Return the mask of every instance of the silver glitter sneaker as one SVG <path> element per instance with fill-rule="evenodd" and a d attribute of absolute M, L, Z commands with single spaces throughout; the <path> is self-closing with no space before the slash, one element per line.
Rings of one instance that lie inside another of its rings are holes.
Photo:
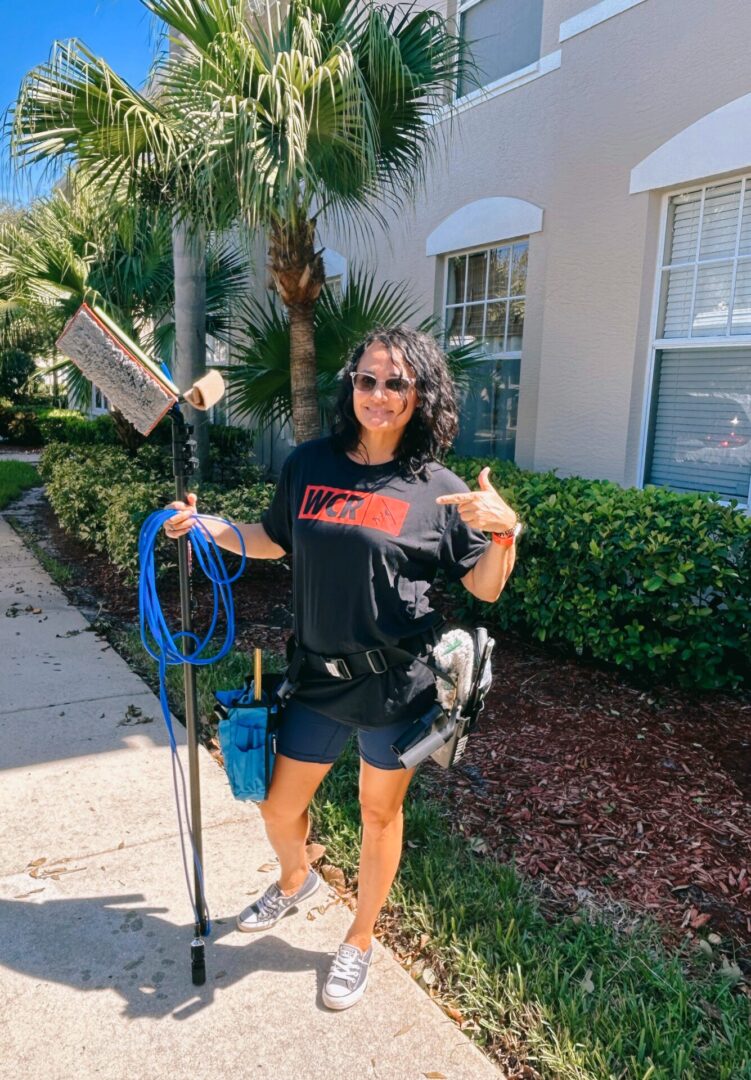
<path fill-rule="evenodd" d="M 237 916 L 237 928 L 243 932 L 258 932 L 272 927 L 285 915 L 295 908 L 297 904 L 315 893 L 321 883 L 321 878 L 315 870 L 310 868 L 304 883 L 296 892 L 289 896 L 284 895 L 275 881 L 262 896 L 247 907 Z"/>
<path fill-rule="evenodd" d="M 354 945 L 342 943 L 339 947 L 325 983 L 322 995 L 323 1002 L 329 1008 L 338 1010 L 345 1009 L 356 1003 L 363 995 L 367 985 L 370 963 L 373 951 L 372 944 L 365 953 Z"/>

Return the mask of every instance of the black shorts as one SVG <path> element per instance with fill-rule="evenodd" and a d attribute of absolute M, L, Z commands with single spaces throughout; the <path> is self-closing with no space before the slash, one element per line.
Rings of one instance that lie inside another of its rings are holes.
<path fill-rule="evenodd" d="M 285 756 L 296 760 L 324 764 L 329 764 L 335 761 L 356 729 L 349 725 L 333 719 L 311 709 L 292 697 L 285 707 L 284 718 L 277 737 L 277 751 Z M 385 770 L 403 769 L 391 747 L 400 735 L 414 724 L 414 718 L 374 730 L 357 729 L 359 754 L 361 758 L 374 767 Z"/>

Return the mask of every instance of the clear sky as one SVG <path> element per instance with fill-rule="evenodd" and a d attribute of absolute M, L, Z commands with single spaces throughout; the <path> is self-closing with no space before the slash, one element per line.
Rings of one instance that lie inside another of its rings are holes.
<path fill-rule="evenodd" d="M 103 57 L 123 77 L 136 86 L 143 83 L 156 50 L 158 35 L 156 21 L 139 0 L 2 0 L 2 34 L 0 38 L 0 115 L 15 100 L 21 80 L 28 70 L 48 59 L 52 42 L 77 37 L 94 53 Z M 29 191 L 15 189 L 9 170 L 5 147 L 0 165 L 0 198 L 20 202 L 29 199 Z M 33 177 L 34 190 L 43 192 L 49 185 L 38 174 Z"/>

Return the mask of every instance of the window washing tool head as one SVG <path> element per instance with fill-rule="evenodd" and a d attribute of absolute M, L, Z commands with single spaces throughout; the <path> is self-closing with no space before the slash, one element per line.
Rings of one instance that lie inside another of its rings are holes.
<path fill-rule="evenodd" d="M 224 382 L 218 371 L 210 371 L 183 395 L 163 370 L 119 327 L 98 306 L 83 304 L 69 321 L 57 341 L 57 346 L 108 399 L 142 435 L 148 435 L 173 406 L 182 400 L 197 409 L 206 410 L 219 401 L 224 392 Z"/>

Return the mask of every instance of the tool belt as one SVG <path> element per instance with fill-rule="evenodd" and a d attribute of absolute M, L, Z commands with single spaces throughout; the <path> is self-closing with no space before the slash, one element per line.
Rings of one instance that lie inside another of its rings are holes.
<path fill-rule="evenodd" d="M 288 640 L 286 648 L 289 665 L 282 681 L 275 692 L 282 702 L 292 695 L 307 671 L 319 675 L 327 675 L 334 679 L 348 681 L 365 674 L 382 674 L 390 668 L 412 660 L 431 649 L 436 642 L 446 621 L 441 616 L 434 625 L 419 633 L 399 640 L 395 646 L 384 646 L 352 653 L 328 656 L 312 652 L 300 644 L 292 634 Z"/>

